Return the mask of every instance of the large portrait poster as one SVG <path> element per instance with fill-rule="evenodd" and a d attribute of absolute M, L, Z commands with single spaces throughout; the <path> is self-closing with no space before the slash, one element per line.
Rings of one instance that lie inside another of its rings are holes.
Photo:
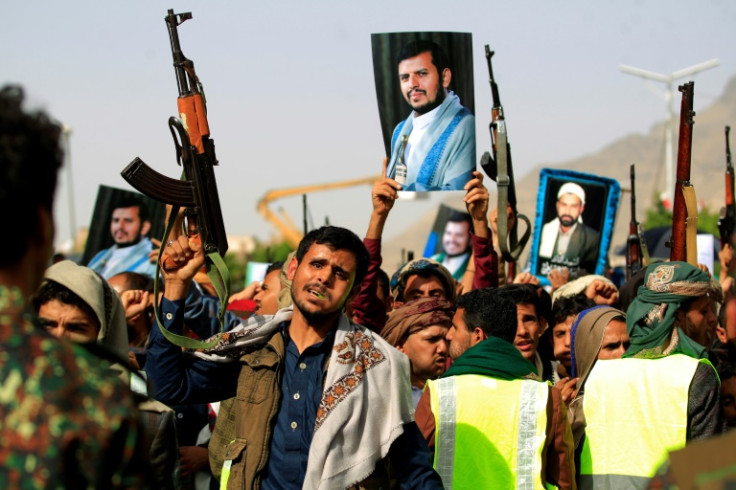
<path fill-rule="evenodd" d="M 387 175 L 399 181 L 405 191 L 423 191 L 462 190 L 476 168 L 476 157 L 472 47 L 471 33 L 435 32 L 372 33 L 373 65 L 380 119 L 386 154 L 389 158 Z"/>
<path fill-rule="evenodd" d="M 554 268 L 567 268 L 571 279 L 588 274 L 604 274 L 607 262 L 607 257 L 620 196 L 620 186 L 617 180 L 576 171 L 551 169 L 541 170 L 530 262 L 531 272 L 541 279 L 543 284 L 548 284 L 547 276 Z"/>
<path fill-rule="evenodd" d="M 86 265 L 99 251 L 109 248 L 116 242 L 111 229 L 112 214 L 119 205 L 127 206 L 141 204 L 145 207 L 142 215 L 144 223 L 149 222 L 148 226 L 142 225 L 140 232 L 143 236 L 160 239 L 163 235 L 165 227 L 166 208 L 164 204 L 139 193 L 112 187 L 101 185 L 99 187 L 95 206 L 90 224 L 88 236 L 81 264 Z"/>

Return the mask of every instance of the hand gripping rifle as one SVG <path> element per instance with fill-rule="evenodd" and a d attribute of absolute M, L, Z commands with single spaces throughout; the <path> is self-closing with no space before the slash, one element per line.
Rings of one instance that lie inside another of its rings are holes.
<path fill-rule="evenodd" d="M 696 243 L 697 227 L 697 204 L 694 188 L 690 182 L 692 138 L 692 127 L 694 123 L 693 99 L 694 87 L 694 82 L 689 82 L 677 88 L 683 94 L 682 96 L 679 131 L 676 179 L 673 207 L 673 221 L 670 245 L 671 249 L 670 257 L 671 261 L 685 261 L 697 267 L 697 247 Z"/>
<path fill-rule="evenodd" d="M 494 53 L 489 49 L 489 45 L 485 45 L 485 50 L 489 75 L 489 81 L 493 97 L 492 120 L 489 126 L 492 144 L 493 158 L 488 151 L 483 154 L 481 160 L 481 166 L 486 174 L 497 183 L 497 211 L 498 215 L 497 228 L 499 246 L 503 260 L 509 263 L 510 275 L 513 276 L 514 264 L 519 257 L 530 237 L 531 231 L 531 225 L 529 219 L 524 215 L 518 213 L 510 149 L 508 141 L 504 114 L 500 99 L 498 88 L 493 75 L 491 59 Z M 517 226 L 519 220 L 524 221 L 527 226 L 523 236 L 519 239 L 516 225 L 509 226 L 507 208 L 511 208 L 512 216 L 516 216 Z"/>
<path fill-rule="evenodd" d="M 641 226 L 636 217 L 635 169 L 635 165 L 631 164 L 630 169 L 631 191 L 631 219 L 629 227 L 629 234 L 627 239 L 626 262 L 626 279 L 629 279 L 649 263 L 649 256 L 647 247 L 643 235 Z"/>
<path fill-rule="evenodd" d="M 192 17 L 191 12 L 176 14 L 170 8 L 165 19 L 169 34 L 179 95 L 177 101 L 179 118 L 170 117 L 168 123 L 175 145 L 177 163 L 183 167 L 181 180 L 170 178 L 155 171 L 137 157 L 121 172 L 123 178 L 133 187 L 149 197 L 173 206 L 162 243 L 165 243 L 180 207 L 186 208 L 185 215 L 189 219 L 190 240 L 201 242 L 206 258 L 206 269 L 220 300 L 220 319 L 221 325 L 229 292 L 229 273 L 222 258 L 228 247 L 213 167 L 218 164 L 213 141 L 210 136 L 205 99 L 202 86 L 195 72 L 193 62 L 185 57 L 181 50 L 177 29 L 179 25 Z M 190 348 L 205 348 L 212 345 L 217 341 L 206 343 L 175 335 L 162 328 L 165 336 L 175 344 Z M 159 263 L 166 270 L 176 269 L 177 265 L 166 256 L 159 256 Z"/>
<path fill-rule="evenodd" d="M 721 208 L 719 216 L 718 225 L 721 248 L 725 245 L 730 243 L 730 236 L 734 233 L 736 226 L 736 208 L 734 202 L 734 171 L 731 156 L 729 138 L 730 126 L 725 126 L 726 152 L 726 164 L 725 181 L 726 185 L 725 192 L 725 206 Z"/>

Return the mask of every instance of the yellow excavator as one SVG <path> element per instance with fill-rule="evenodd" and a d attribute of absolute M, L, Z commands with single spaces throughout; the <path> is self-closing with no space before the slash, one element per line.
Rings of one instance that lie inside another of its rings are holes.
<path fill-rule="evenodd" d="M 303 236 L 303 234 L 294 223 L 292 219 L 282 210 L 283 219 L 278 217 L 269 207 L 269 203 L 278 199 L 291 196 L 311 193 L 362 185 L 372 185 L 378 180 L 382 178 L 379 174 L 374 176 L 342 181 L 287 188 L 268 191 L 258 202 L 257 208 L 261 215 L 278 229 L 282 234 L 287 243 L 292 247 L 296 249 Z"/>

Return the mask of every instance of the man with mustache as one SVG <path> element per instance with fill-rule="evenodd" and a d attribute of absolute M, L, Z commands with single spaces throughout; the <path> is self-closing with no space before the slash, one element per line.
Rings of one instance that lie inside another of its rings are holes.
<path fill-rule="evenodd" d="M 427 380 L 435 379 L 445 372 L 447 366 L 448 348 L 445 337 L 452 324 L 452 319 L 455 312 L 455 308 L 453 303 L 445 299 L 434 297 L 424 297 L 407 303 L 392 311 L 389 315 L 387 322 L 380 335 L 400 351 L 408 356 L 411 366 L 411 378 L 413 401 L 415 408 L 420 398 Z"/>
<path fill-rule="evenodd" d="M 391 152 L 387 176 L 395 180 L 397 162 L 402 155 L 407 168 L 406 181 L 403 185 L 403 190 L 416 191 L 439 190 L 461 190 L 470 179 L 475 168 L 475 122 L 471 111 L 461 105 L 459 97 L 449 89 L 452 77 L 446 55 L 436 43 L 425 40 L 417 40 L 409 43 L 401 50 L 397 58 L 398 73 L 402 94 L 413 110 L 407 119 L 397 125 L 392 135 Z M 409 137 L 406 145 L 400 144 L 403 136 Z"/>
<path fill-rule="evenodd" d="M 181 348 L 167 341 L 158 328 L 151 331 L 146 368 L 160 399 L 175 403 L 215 401 L 235 396 L 235 437 L 226 448 L 220 481 L 222 488 L 347 488 L 362 480 L 367 488 L 388 487 L 391 473 L 405 488 L 442 488 L 438 475 L 431 468 L 428 450 L 413 419 L 408 359 L 372 331 L 351 322 L 344 313 L 345 302 L 357 291 L 368 268 L 369 254 L 360 239 L 347 229 L 327 226 L 312 231 L 303 238 L 287 269 L 293 307 L 280 309 L 273 317 L 251 317 L 244 324 L 229 331 L 215 346 L 184 355 Z M 164 271 L 165 289 L 160 308 L 164 327 L 177 334 L 182 331 L 184 298 L 194 275 L 205 262 L 201 245 L 181 236 L 167 244 L 165 252 L 180 268 Z"/>
<path fill-rule="evenodd" d="M 581 186 L 572 182 L 567 182 L 561 186 L 557 194 L 556 210 L 557 217 L 544 225 L 542 229 L 539 251 L 539 256 L 542 261 L 542 271 L 547 267 L 565 267 L 569 270 L 571 278 L 587 274 L 594 273 L 599 251 L 600 233 L 582 222 L 582 216 L 585 206 L 586 197 L 585 192 Z"/>
<path fill-rule="evenodd" d="M 442 239 L 443 252 L 430 257 L 439 262 L 448 269 L 456 280 L 461 280 L 464 273 L 469 263 L 471 252 L 471 228 L 472 222 L 469 214 L 455 211 L 448 217 L 445 227 Z"/>
<path fill-rule="evenodd" d="M 544 488 L 547 482 L 563 489 L 575 489 L 572 435 L 559 390 L 542 381 L 537 370 L 512 343 L 517 333 L 517 304 L 500 293 L 506 288 L 484 288 L 474 290 L 459 297 L 456 311 L 446 338 L 453 364 L 439 379 L 428 381 L 417 407 L 416 422 L 434 454 L 434 464 L 447 488 Z"/>
<path fill-rule="evenodd" d="M 154 277 L 156 266 L 149 261 L 149 254 L 153 249 L 153 245 L 147 235 L 151 227 L 147 206 L 139 198 L 131 197 L 123 199 L 116 204 L 112 212 L 110 222 L 110 229 L 114 245 L 97 253 L 89 262 L 87 266 L 107 279 L 121 272 L 135 272 Z"/>

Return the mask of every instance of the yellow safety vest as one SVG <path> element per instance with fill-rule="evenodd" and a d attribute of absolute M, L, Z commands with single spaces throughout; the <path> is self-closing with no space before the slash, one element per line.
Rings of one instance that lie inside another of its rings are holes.
<path fill-rule="evenodd" d="M 687 428 L 687 412 L 689 387 L 700 360 L 679 354 L 657 359 L 641 359 L 631 358 L 597 361 L 586 382 L 583 403 L 586 425 L 586 435 L 580 462 L 580 488 L 644 488 L 659 466 L 665 461 L 668 451 L 685 447 Z"/>
<path fill-rule="evenodd" d="M 507 381 L 480 375 L 460 375 L 427 382 L 431 395 L 431 408 L 436 422 L 434 467 L 441 476 L 445 489 L 458 488 L 544 488 L 542 478 L 542 456 L 546 435 L 546 411 L 549 387 L 546 383 L 530 380 L 519 380 Z"/>

